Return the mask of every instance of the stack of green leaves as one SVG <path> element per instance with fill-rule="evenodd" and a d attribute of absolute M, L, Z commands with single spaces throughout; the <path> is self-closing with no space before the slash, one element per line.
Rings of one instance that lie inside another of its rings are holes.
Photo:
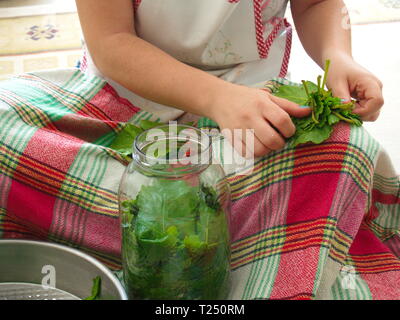
<path fill-rule="evenodd" d="M 310 116 L 302 118 L 291 118 L 296 127 L 296 131 L 293 137 L 290 138 L 289 143 L 294 146 L 310 142 L 315 144 L 319 144 L 328 139 L 333 131 L 333 126 L 341 120 L 356 126 L 361 126 L 362 124 L 360 117 L 352 112 L 355 105 L 354 100 L 344 104 L 341 99 L 333 96 L 332 91 L 325 88 L 330 64 L 330 60 L 326 60 L 324 77 L 319 76 L 317 80 L 317 84 L 309 81 L 302 81 L 302 86 L 292 85 L 282 85 L 273 92 L 275 96 L 283 98 L 301 105 L 308 105 L 312 110 Z"/>
<path fill-rule="evenodd" d="M 129 159 L 132 155 L 132 149 L 133 143 L 136 137 L 141 133 L 145 131 L 161 125 L 161 123 L 147 120 L 141 120 L 139 126 L 129 123 L 125 123 L 123 128 L 117 135 L 113 142 L 110 146 L 110 148 L 115 150 L 119 152 L 123 156 Z"/>
<path fill-rule="evenodd" d="M 138 135 L 147 130 L 152 129 L 161 125 L 163 125 L 163 123 L 146 120 L 141 120 L 138 126 L 130 123 L 125 123 L 121 131 L 117 135 L 110 146 L 111 149 L 115 150 L 121 154 L 125 158 L 130 161 L 132 157 L 132 147 L 135 139 Z M 194 123 L 190 122 L 184 124 L 191 127 Z"/>
<path fill-rule="evenodd" d="M 225 215 L 218 201 L 216 191 L 206 185 L 190 186 L 186 181 L 176 180 L 156 179 L 150 186 L 143 185 L 135 199 L 123 202 L 121 207 L 124 218 L 123 229 L 123 246 L 124 278 L 130 297 L 136 299 L 217 299 L 226 297 L 229 272 L 229 237 Z"/>

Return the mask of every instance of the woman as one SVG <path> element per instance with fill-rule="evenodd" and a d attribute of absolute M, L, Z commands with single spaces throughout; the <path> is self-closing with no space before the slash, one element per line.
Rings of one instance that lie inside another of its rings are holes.
<path fill-rule="evenodd" d="M 283 17 L 287 3 L 283 0 L 166 0 L 115 0 L 76 0 L 87 49 L 79 71 L 73 70 L 27 75 L 1 84 L 1 115 L 2 169 L 1 178 L 2 238 L 16 237 L 47 239 L 77 247 L 94 255 L 112 267 L 118 268 L 120 245 L 116 196 L 120 177 L 124 168 L 118 154 L 107 148 L 125 121 L 136 123 L 142 119 L 169 121 L 190 113 L 216 121 L 220 129 L 255 129 L 254 154 L 257 158 L 254 172 L 248 176 L 230 175 L 233 194 L 232 225 L 232 256 L 233 284 L 231 299 L 337 299 L 400 298 L 398 282 L 400 273 L 398 230 L 399 195 L 398 180 L 384 152 L 362 129 L 354 129 L 342 124 L 337 126 L 331 138 L 321 145 L 305 145 L 295 149 L 285 146 L 285 140 L 296 132 L 290 116 L 302 117 L 309 114 L 310 108 L 273 96 L 264 88 L 269 79 L 286 76 L 291 42 L 291 27 Z M 292 13 L 303 47 L 321 67 L 328 58 L 332 62 L 327 84 L 343 102 L 353 97 L 359 100 L 355 111 L 365 121 L 375 121 L 383 104 L 382 85 L 376 77 L 355 62 L 351 55 L 350 30 L 342 26 L 344 2 L 335 0 L 297 0 L 291 2 Z"/>

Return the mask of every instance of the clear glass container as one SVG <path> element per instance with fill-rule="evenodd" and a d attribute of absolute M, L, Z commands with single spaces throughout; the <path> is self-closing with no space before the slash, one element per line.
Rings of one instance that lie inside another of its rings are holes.
<path fill-rule="evenodd" d="M 230 248 L 229 229 L 230 191 L 222 166 L 212 161 L 211 139 L 208 135 L 193 127 L 182 125 L 164 125 L 145 131 L 136 138 L 133 147 L 133 160 L 126 169 L 121 181 L 119 195 L 120 212 L 122 232 L 122 253 L 124 282 L 130 299 L 173 299 L 205 300 L 226 299 L 229 291 L 230 275 Z"/>

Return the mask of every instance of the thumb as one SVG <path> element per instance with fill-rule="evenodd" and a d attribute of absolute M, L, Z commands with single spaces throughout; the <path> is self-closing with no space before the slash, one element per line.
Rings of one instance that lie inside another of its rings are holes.
<path fill-rule="evenodd" d="M 280 107 L 288 113 L 289 115 L 300 118 L 300 117 L 304 117 L 309 115 L 312 109 L 308 106 L 302 106 L 286 99 L 278 97 L 271 95 L 271 100 Z"/>
<path fill-rule="evenodd" d="M 349 90 L 348 84 L 346 82 L 344 83 L 339 83 L 334 86 L 331 88 L 333 96 L 341 99 L 343 103 L 347 103 L 351 101 L 351 96 Z"/>

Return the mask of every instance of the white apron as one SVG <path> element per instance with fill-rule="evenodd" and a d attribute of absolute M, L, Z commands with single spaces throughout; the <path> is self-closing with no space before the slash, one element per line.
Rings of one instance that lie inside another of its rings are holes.
<path fill-rule="evenodd" d="M 283 18 L 288 0 L 134 0 L 135 14 L 135 28 L 138 36 L 161 49 L 177 59 L 233 83 L 254 87 L 263 87 L 265 82 L 275 77 L 284 77 L 287 71 L 290 54 L 292 29 L 288 22 Z M 86 53 L 80 66 L 83 71 L 103 77 L 114 87 L 121 96 L 128 99 L 132 104 L 156 115 L 162 121 L 167 121 L 175 119 L 182 115 L 183 111 L 168 107 L 143 98 L 128 90 L 114 81 L 103 76 L 96 67 L 90 57 L 90 53 Z"/>

